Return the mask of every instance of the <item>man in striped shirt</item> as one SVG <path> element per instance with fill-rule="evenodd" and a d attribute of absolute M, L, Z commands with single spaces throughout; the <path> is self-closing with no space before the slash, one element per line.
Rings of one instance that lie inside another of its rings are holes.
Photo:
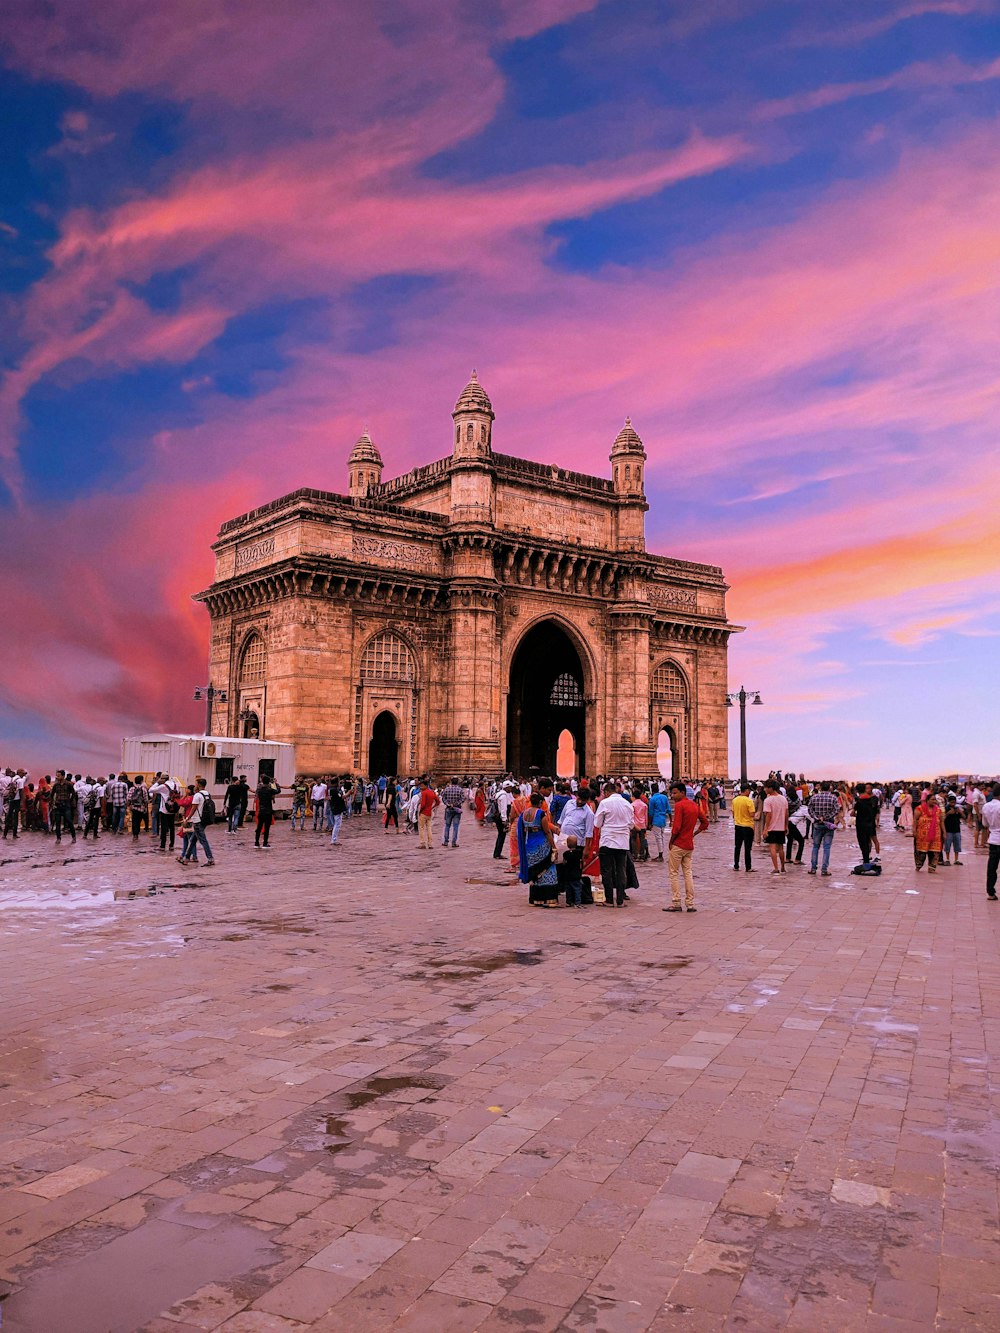
<path fill-rule="evenodd" d="M 453 778 L 449 784 L 444 787 L 440 794 L 444 809 L 444 829 L 442 846 L 449 847 L 449 832 L 453 830 L 451 846 L 458 847 L 459 827 L 466 795 L 466 789 L 460 785 L 457 778 Z"/>
<path fill-rule="evenodd" d="M 125 813 L 128 796 L 128 786 L 120 777 L 108 782 L 105 791 L 106 808 L 110 811 L 109 829 L 113 834 L 123 834 L 125 825 Z"/>
<path fill-rule="evenodd" d="M 829 782 L 822 782 L 819 790 L 811 797 L 808 804 L 809 816 L 813 822 L 812 833 L 813 844 L 809 874 L 816 875 L 821 846 L 823 850 L 822 876 L 830 876 L 829 862 L 836 821 L 840 813 L 840 803 Z"/>

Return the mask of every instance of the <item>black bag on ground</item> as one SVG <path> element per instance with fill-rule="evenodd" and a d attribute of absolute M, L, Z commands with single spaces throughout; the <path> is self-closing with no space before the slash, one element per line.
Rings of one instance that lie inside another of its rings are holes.
<path fill-rule="evenodd" d="M 882 872 L 881 864 L 877 862 L 864 862 L 854 867 L 850 874 L 856 876 L 880 876 Z"/>

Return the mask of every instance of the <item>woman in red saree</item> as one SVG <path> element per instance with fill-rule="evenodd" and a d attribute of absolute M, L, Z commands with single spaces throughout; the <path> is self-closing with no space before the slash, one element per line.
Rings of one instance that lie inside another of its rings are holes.
<path fill-rule="evenodd" d="M 484 822 L 487 805 L 486 800 L 484 785 L 481 780 L 476 787 L 473 800 L 475 817 L 478 824 L 482 826 Z"/>
<path fill-rule="evenodd" d="M 530 796 L 525 796 L 519 792 L 512 802 L 508 816 L 510 832 L 509 839 L 509 854 L 511 868 L 516 874 L 519 870 L 520 860 L 517 831 L 518 827 L 518 818 L 525 810 L 530 808 Z"/>
<path fill-rule="evenodd" d="M 943 813 L 935 798 L 929 792 L 925 792 L 914 813 L 914 854 L 916 870 L 921 869 L 926 856 L 928 864 L 928 873 L 934 873 L 943 847 Z"/>

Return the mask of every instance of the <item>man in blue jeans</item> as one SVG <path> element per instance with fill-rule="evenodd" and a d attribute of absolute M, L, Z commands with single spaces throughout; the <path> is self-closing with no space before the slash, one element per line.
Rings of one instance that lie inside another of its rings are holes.
<path fill-rule="evenodd" d="M 466 792 L 454 777 L 440 794 L 444 809 L 444 832 L 442 846 L 449 846 L 449 831 L 453 830 L 452 847 L 458 847 L 459 828 Z"/>
<path fill-rule="evenodd" d="M 816 875 L 821 846 L 823 850 L 822 876 L 830 876 L 829 863 L 836 822 L 840 813 L 840 803 L 829 782 L 822 782 L 819 790 L 811 797 L 808 806 L 809 815 L 813 823 L 812 836 L 813 842 L 809 874 Z"/>

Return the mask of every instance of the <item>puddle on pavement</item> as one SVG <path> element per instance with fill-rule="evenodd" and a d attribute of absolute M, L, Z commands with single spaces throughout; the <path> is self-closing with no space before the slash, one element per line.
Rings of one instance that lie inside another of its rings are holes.
<path fill-rule="evenodd" d="M 473 955 L 465 958 L 428 960 L 424 970 L 404 974 L 404 980 L 460 980 L 473 979 L 488 975 L 510 966 L 535 966 L 543 961 L 542 949 L 524 950 L 512 949 L 489 955 Z"/>
<path fill-rule="evenodd" d="M 3 1303 L 5 1327 L 13 1331 L 73 1329 L 73 1333 L 131 1333 L 208 1282 L 223 1284 L 273 1261 L 277 1253 L 272 1243 L 253 1227 L 225 1220 L 205 1230 L 153 1219 L 70 1264 L 40 1268 L 24 1280 L 24 1286 Z"/>
<path fill-rule="evenodd" d="M 26 891 L 22 894 L 0 895 L 0 910 L 69 909 L 110 905 L 114 900 L 116 895 L 109 889 L 93 890 L 72 889 L 64 891 Z"/>
<path fill-rule="evenodd" d="M 354 1089 L 336 1094 L 337 1100 L 345 1105 L 325 1115 L 324 1120 L 325 1134 L 336 1141 L 324 1145 L 326 1152 L 336 1155 L 352 1144 L 352 1129 L 344 1112 L 357 1111 L 390 1094 L 406 1090 L 418 1090 L 428 1095 L 418 1101 L 433 1100 L 432 1094 L 445 1086 L 447 1080 L 436 1075 L 423 1074 L 419 1075 L 371 1077 Z M 399 1103 L 400 1112 L 413 1107 L 415 1103 Z"/>
<path fill-rule="evenodd" d="M 689 966 L 693 960 L 691 957 L 679 957 L 672 960 L 668 960 L 640 961 L 640 966 L 647 969 L 652 969 L 674 971 L 680 970 Z"/>
<path fill-rule="evenodd" d="M 428 1075 L 419 1076 L 375 1077 L 368 1080 L 357 1090 L 337 1094 L 345 1098 L 348 1110 L 358 1110 L 374 1101 L 393 1093 L 405 1090 L 418 1089 L 425 1090 L 428 1094 L 441 1089 L 446 1081 L 438 1076 Z"/>

